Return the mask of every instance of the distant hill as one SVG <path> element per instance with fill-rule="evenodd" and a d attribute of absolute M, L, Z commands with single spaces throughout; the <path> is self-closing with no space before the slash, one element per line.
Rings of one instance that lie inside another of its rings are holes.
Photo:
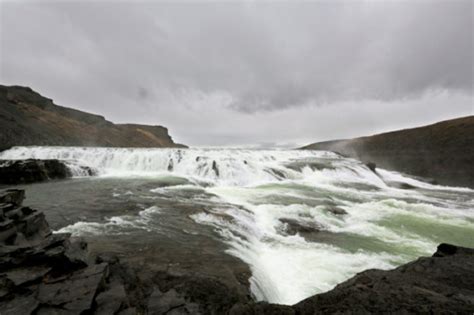
<path fill-rule="evenodd" d="M 93 146 L 116 147 L 186 147 L 182 145 L 174 143 L 165 127 L 133 124 L 115 124 L 100 116 L 56 105 L 52 100 L 42 96 L 28 87 L 0 85 L 0 151 L 13 146 L 39 145 L 62 146 Z"/>
<path fill-rule="evenodd" d="M 474 115 L 446 121 L 422 127 L 391 132 L 366 137 L 344 140 L 338 140 L 315 143 L 304 147 L 301 149 L 329 150 L 367 162 L 373 162 L 381 167 L 436 180 L 440 184 L 446 185 L 465 186 L 474 188 Z"/>

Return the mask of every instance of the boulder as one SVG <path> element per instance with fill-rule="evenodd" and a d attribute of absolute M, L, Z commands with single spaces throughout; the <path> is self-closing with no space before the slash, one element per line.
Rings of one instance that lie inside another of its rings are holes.
<path fill-rule="evenodd" d="M 279 221 L 283 224 L 282 228 L 285 233 L 289 235 L 294 235 L 298 233 L 300 234 L 315 233 L 319 232 L 322 228 L 322 226 L 316 222 L 312 222 L 300 220 L 289 218 L 280 218 Z"/>
<path fill-rule="evenodd" d="M 376 164 L 372 162 L 368 162 L 367 164 L 366 162 L 366 166 L 373 172 L 376 173 Z"/>
<path fill-rule="evenodd" d="M 212 169 L 214 172 L 217 178 L 218 177 L 219 177 L 220 174 L 219 171 L 217 164 L 218 163 L 214 160 L 212 163 Z"/>
<path fill-rule="evenodd" d="M 338 216 L 342 215 L 346 215 L 347 213 L 347 211 L 339 207 L 333 206 L 328 206 L 330 207 L 326 207 L 326 210 L 331 213 Z"/>
<path fill-rule="evenodd" d="M 13 206 L 17 206 L 21 205 L 25 197 L 25 193 L 24 190 L 16 189 L 8 189 L 6 190 L 0 191 L 0 204 L 10 204 Z"/>
<path fill-rule="evenodd" d="M 25 239 L 36 238 L 43 239 L 52 233 L 47 222 L 43 213 L 41 212 L 34 212 L 20 219 L 17 225 L 18 227 L 18 232 L 20 232 L 27 238 Z M 20 209 L 22 214 L 30 212 L 28 211 L 23 211 L 23 209 Z"/>
<path fill-rule="evenodd" d="M 0 184 L 4 184 L 9 185 L 39 182 L 51 179 L 64 179 L 72 176 L 68 167 L 63 162 L 56 160 L 42 160 L 28 159 L 26 160 L 0 160 Z"/>

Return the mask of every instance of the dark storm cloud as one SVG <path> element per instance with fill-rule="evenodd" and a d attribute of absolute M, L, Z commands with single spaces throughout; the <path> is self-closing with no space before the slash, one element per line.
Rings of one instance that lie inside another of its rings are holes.
<path fill-rule="evenodd" d="M 359 107 L 365 101 L 397 102 L 405 99 L 420 98 L 428 92 L 440 90 L 467 94 L 472 98 L 473 76 L 473 1 L 430 1 L 365 1 L 201 3 L 191 2 L 119 2 L 39 1 L 1 2 L 1 59 L 0 78 L 3 83 L 28 85 L 69 105 L 104 114 L 117 121 L 156 122 L 176 126 L 184 110 L 201 106 L 202 112 L 217 112 L 219 108 L 242 113 L 268 112 L 319 105 L 335 105 L 350 101 Z M 161 116 L 154 120 L 150 117 L 155 112 Z"/>

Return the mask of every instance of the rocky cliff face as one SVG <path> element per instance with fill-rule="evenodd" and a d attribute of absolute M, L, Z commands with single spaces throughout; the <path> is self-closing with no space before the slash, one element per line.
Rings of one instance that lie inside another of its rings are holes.
<path fill-rule="evenodd" d="M 447 185 L 474 187 L 474 116 L 460 118 L 441 122 L 432 125 L 380 134 L 372 136 L 345 140 L 339 140 L 315 143 L 304 147 L 302 149 L 328 150 L 359 159 L 365 162 L 373 162 L 381 167 L 419 176 L 433 179 L 440 184 Z"/>
<path fill-rule="evenodd" d="M 161 126 L 152 126 L 132 124 L 115 124 L 100 116 L 56 105 L 52 100 L 44 97 L 27 87 L 13 86 L 0 86 L 0 150 L 4 150 L 13 146 L 36 145 L 69 146 L 93 146 L 116 147 L 185 147 L 182 145 L 174 143 L 166 128 Z"/>

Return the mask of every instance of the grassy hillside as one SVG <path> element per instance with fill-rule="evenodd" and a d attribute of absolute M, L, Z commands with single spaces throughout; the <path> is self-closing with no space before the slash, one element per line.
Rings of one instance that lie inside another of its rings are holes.
<path fill-rule="evenodd" d="M 56 105 L 52 100 L 42 96 L 31 89 L 26 87 L 14 86 L 0 86 L 0 151 L 13 146 L 28 145 L 49 145 L 82 146 L 131 147 L 184 147 L 181 145 L 174 143 L 166 128 L 161 126 L 152 126 L 132 124 L 115 124 L 100 116 Z"/>

